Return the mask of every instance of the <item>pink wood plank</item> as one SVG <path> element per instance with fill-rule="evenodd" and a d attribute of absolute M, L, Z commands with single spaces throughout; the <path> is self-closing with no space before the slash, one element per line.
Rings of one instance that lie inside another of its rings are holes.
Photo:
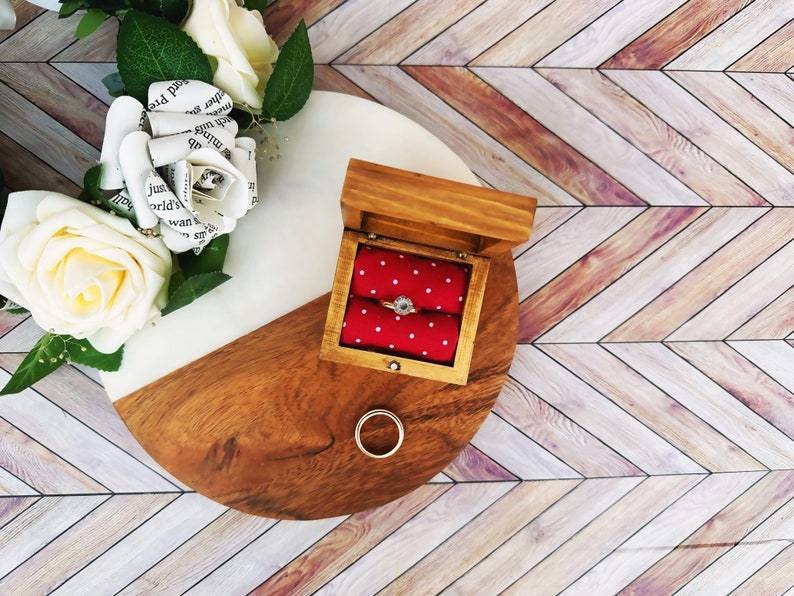
<path fill-rule="evenodd" d="M 669 553 L 696 530 L 705 524 L 709 526 L 716 515 L 764 477 L 762 471 L 741 473 L 710 475 L 665 510 L 569 587 L 562 594 L 616 593 Z M 639 590 L 636 594 L 671 594 L 665 587 L 670 578 L 665 575 L 658 575 L 658 584 L 651 584 L 649 590 Z M 710 543 L 706 541 L 694 543 L 696 547 L 708 548 Z"/>
<path fill-rule="evenodd" d="M 517 155 L 544 173 L 582 202 L 589 204 L 640 205 L 644 203 L 575 149 L 561 139 L 515 103 L 466 69 L 458 68 L 436 68 L 406 67 L 405 71 L 479 126 L 494 135 Z M 530 137 L 533 143 L 525 142 Z"/>
<path fill-rule="evenodd" d="M 617 4 L 620 0 L 590 0 L 584 3 L 579 0 L 556 0 L 473 60 L 469 64 L 473 66 L 531 66 L 584 28 Z"/>
<path fill-rule="evenodd" d="M 511 377 L 506 383 L 502 393 L 494 407 L 494 411 L 585 477 L 623 476 L 642 475 L 641 470 L 594 436 L 584 427 L 574 422 Z"/>
<path fill-rule="evenodd" d="M 731 72 L 730 77 L 744 88 L 768 108 L 790 125 L 794 127 L 794 80 L 790 77 L 783 73 Z"/>
<path fill-rule="evenodd" d="M 699 265 L 764 214 L 767 210 L 752 208 L 712 208 L 660 248 L 542 336 L 543 343 L 593 342 L 599 341 Z"/>
<path fill-rule="evenodd" d="M 775 339 L 782 339 L 794 332 L 794 286 L 781 295 L 760 312 L 729 336 L 728 340 Z"/>
<path fill-rule="evenodd" d="M 754 341 L 731 341 L 730 345 L 790 392 L 794 393 L 794 369 L 791 365 L 791 359 L 794 355 L 790 342 L 770 340 L 756 340 Z"/>
<path fill-rule="evenodd" d="M 480 5 L 407 58 L 403 63 L 413 65 L 464 65 L 508 34 L 520 23 L 530 18 L 549 5 L 554 0 L 527 0 L 517 3 L 512 0 L 490 0 Z M 506 13 L 512 14 L 510 19 L 503 18 Z"/>
<path fill-rule="evenodd" d="M 450 593 L 478 593 L 485 586 L 494 594 L 502 591 L 589 524 L 593 518 L 606 511 L 643 481 L 641 478 L 616 478 L 612 479 L 587 479 L 515 533 L 471 570 L 449 586 Z"/>
<path fill-rule="evenodd" d="M 600 68 L 611 69 L 659 69 L 686 50 L 720 25 L 750 4 L 752 0 L 724 0 L 715 3 L 707 2 L 688 2 L 669 15 L 602 64 Z"/>
<path fill-rule="evenodd" d="M 794 394 L 782 386 L 739 353 L 723 342 L 681 342 L 666 344 L 671 349 L 720 385 L 737 399 L 792 438 L 794 438 L 794 418 L 790 415 L 794 405 Z"/>
<path fill-rule="evenodd" d="M 703 473 L 703 468 L 648 427 L 591 386 L 573 371 L 568 369 L 532 345 L 518 345 L 511 375 L 519 382 L 529 387 L 543 400 L 648 474 Z"/>
<path fill-rule="evenodd" d="M 647 0 L 623 0 L 604 15 L 576 34 L 536 65 L 546 67 L 595 68 L 635 39 L 639 33 L 650 28 L 687 1 L 685 0 L 667 0 L 663 2 L 647 2 Z"/>
<path fill-rule="evenodd" d="M 667 337 L 667 341 L 716 340 L 724 339 L 764 309 L 791 286 L 794 279 L 794 242 L 790 242 L 747 274 L 739 281 Z"/>
<path fill-rule="evenodd" d="M 152 594 L 166 590 L 182 593 L 200 581 L 207 573 L 209 568 L 220 566 L 232 555 L 241 551 L 252 541 L 259 537 L 276 524 L 277 520 L 252 516 L 230 509 L 210 523 L 125 587 L 117 596 Z"/>
<path fill-rule="evenodd" d="M 693 95 L 670 78 L 666 73 L 655 71 L 630 71 L 614 70 L 603 73 L 718 162 L 769 202 L 775 205 L 794 205 L 794 175 L 732 126 L 702 103 L 698 97 Z"/>
<path fill-rule="evenodd" d="M 788 469 L 794 467 L 794 441 L 774 426 L 727 392 L 723 388 L 664 345 L 657 343 L 627 344 L 606 344 L 607 349 L 674 399 L 756 459 L 770 469 Z"/>
<path fill-rule="evenodd" d="M 0 76 L 12 89 L 43 110 L 64 126 L 98 149 L 101 149 L 104 132 L 107 109 L 105 105 L 51 66 L 43 63 L 24 64 L 20 63 L 9 64 L 0 62 Z"/>
<path fill-rule="evenodd" d="M 515 262 L 517 278 L 520 282 L 518 299 L 522 302 L 544 287 L 574 264 L 608 240 L 644 212 L 643 208 L 611 207 L 604 207 L 597 209 L 582 209 L 522 255 Z"/>
<path fill-rule="evenodd" d="M 538 71 L 532 69 L 478 68 L 471 69 L 477 75 L 559 138 L 584 155 L 606 173 L 618 179 L 646 203 L 658 205 L 704 205 L 705 201 L 596 117 L 541 76 Z"/>
<path fill-rule="evenodd" d="M 481 128 L 464 114 L 456 110 L 400 68 L 384 66 L 359 67 L 355 66 L 336 66 L 335 68 L 382 103 L 405 115 L 435 134 L 459 155 L 473 172 L 493 188 L 536 197 L 540 205 L 580 205 L 579 201 L 547 175 L 541 172 L 504 145 L 493 135 Z M 624 202 L 612 196 L 613 188 L 605 182 L 602 186 L 613 200 Z M 588 186 L 596 182 L 584 181 Z M 581 164 L 587 172 L 587 164 Z"/>
<path fill-rule="evenodd" d="M 783 26 L 727 68 L 730 71 L 773 72 L 784 72 L 794 67 L 794 19 Z"/>
<path fill-rule="evenodd" d="M 649 477 L 616 503 L 517 581 L 509 587 L 505 594 L 517 596 L 528 594 L 535 596 L 556 595 L 588 570 L 657 516 L 665 509 L 703 480 L 704 476 L 694 475 Z"/>
<path fill-rule="evenodd" d="M 770 211 L 677 283 L 673 285 L 626 322 L 604 338 L 607 342 L 624 341 L 660 341 L 692 317 L 788 242 L 794 233 L 794 215 L 783 209 Z"/>
<path fill-rule="evenodd" d="M 280 48 L 302 18 L 309 28 L 345 2 L 345 0 L 277 0 L 269 3 L 263 14 L 268 33 L 272 36 Z"/>
<path fill-rule="evenodd" d="M 120 538 L 133 530 L 176 498 L 176 494 L 149 495 L 114 495 L 78 521 L 65 533 L 55 538 L 0 581 L 0 589 L 9 594 L 51 593 L 77 571 L 117 543 Z M 65 501 L 77 505 L 82 497 L 70 497 Z"/>
<path fill-rule="evenodd" d="M 552 281 L 521 303 L 519 310 L 519 342 L 533 342 L 594 296 L 603 290 L 700 216 L 706 209 L 696 207 L 676 208 L 649 208 L 618 232 L 577 261 Z"/>
<path fill-rule="evenodd" d="M 45 497 L 37 500 L 0 528 L 0 542 L 3 546 L 3 557 L 0 557 L 0 578 L 4 577 L 50 542 L 72 527 L 111 497 L 107 495 L 89 495 L 78 498 L 68 497 Z"/>
<path fill-rule="evenodd" d="M 481 4 L 481 0 L 458 0 L 439 12 L 437 0 L 417 0 L 383 26 L 378 28 L 339 58 L 339 62 L 358 64 L 398 64 L 405 58 L 441 34 L 475 8 Z"/>
<path fill-rule="evenodd" d="M 514 425 L 492 412 L 486 419 L 471 442 L 476 447 L 490 457 L 497 461 L 521 479 L 526 480 L 579 478 L 580 474 L 518 429 Z"/>
<path fill-rule="evenodd" d="M 321 64 L 330 63 L 346 52 L 353 45 L 365 37 L 373 30 L 382 26 L 412 4 L 412 0 L 393 0 L 385 4 L 355 1 L 339 3 L 335 10 L 328 12 L 325 18 L 317 22 L 309 29 L 309 33 L 314 61 Z"/>
<path fill-rule="evenodd" d="M 559 480 L 550 482 L 525 482 L 517 485 L 489 508 L 391 583 L 380 594 L 400 594 L 439 593 L 448 585 L 464 574 L 517 533 L 579 485 L 579 480 Z"/>
<path fill-rule="evenodd" d="M 444 469 L 444 474 L 454 481 L 513 481 L 519 478 L 507 470 L 474 446 L 470 444 L 459 454 L 457 458 Z"/>
<path fill-rule="evenodd" d="M 794 5 L 788 0 L 757 0 L 748 4 L 746 8 L 717 28 L 671 62 L 666 65 L 666 69 L 677 70 L 723 71 L 765 39 L 794 18 Z"/>
<path fill-rule="evenodd" d="M 782 594 L 791 588 L 791 579 L 794 575 L 794 544 L 789 546 L 752 576 L 739 586 L 731 595 L 736 596 L 755 596 L 761 594 Z"/>
<path fill-rule="evenodd" d="M 47 449 L 4 420 L 0 418 L 0 466 L 10 471 L 33 488 L 44 494 L 83 493 L 108 493 L 106 488 L 64 460 L 55 453 Z"/>
<path fill-rule="evenodd" d="M 369 100 L 375 100 L 372 96 L 361 88 L 356 85 L 349 79 L 345 77 L 332 67 L 328 65 L 315 65 L 314 76 L 313 89 L 347 94 Z"/>
<path fill-rule="evenodd" d="M 553 232 L 561 225 L 576 214 L 581 209 L 576 207 L 547 207 L 536 210 L 531 236 L 528 241 L 515 247 L 512 252 L 516 258 L 523 254 L 538 242 Z"/>
<path fill-rule="evenodd" d="M 717 72 L 698 73 L 682 72 L 672 72 L 668 75 L 691 92 L 697 98 L 790 171 L 794 172 L 794 158 L 791 154 L 790 147 L 794 141 L 794 128 L 777 116 L 725 73 Z"/>
<path fill-rule="evenodd" d="M 575 71 L 568 69 L 543 69 L 540 73 L 557 87 L 585 107 L 592 113 L 615 130 L 710 204 L 715 205 L 752 206 L 769 205 L 764 199 L 721 165 L 599 72 L 595 71 Z"/>
<path fill-rule="evenodd" d="M 616 358 L 601 346 L 595 344 L 551 345 L 542 346 L 542 350 L 648 427 L 710 472 L 761 470 L 766 468 L 735 444 L 659 389 L 651 382 Z"/>
<path fill-rule="evenodd" d="M 442 542 L 448 540 L 504 496 L 514 485 L 510 483 L 461 483 L 455 485 L 437 499 L 325 585 L 322 589 L 330 594 L 372 593 L 380 590 L 393 581 L 400 570 L 409 569 L 430 553 Z"/>

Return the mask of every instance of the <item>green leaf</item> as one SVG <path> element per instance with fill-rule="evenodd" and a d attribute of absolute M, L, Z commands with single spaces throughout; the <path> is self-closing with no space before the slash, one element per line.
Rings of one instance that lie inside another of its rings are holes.
<path fill-rule="evenodd" d="M 267 0 L 244 0 L 244 7 L 249 10 L 258 10 L 260 13 L 263 12 L 267 5 Z"/>
<path fill-rule="evenodd" d="M 160 0 L 160 5 L 163 16 L 169 21 L 175 24 L 180 24 L 184 19 L 190 10 L 191 4 L 188 0 Z"/>
<path fill-rule="evenodd" d="M 60 367 L 65 361 L 65 343 L 62 336 L 45 333 L 25 357 L 6 385 L 0 391 L 0 395 L 17 393 L 22 391 Z"/>
<path fill-rule="evenodd" d="M 118 97 L 124 94 L 124 84 L 118 72 L 116 71 L 102 78 L 101 80 L 111 97 Z"/>
<path fill-rule="evenodd" d="M 208 60 L 196 43 L 177 26 L 164 20 L 136 10 L 132 10 L 127 13 L 122 21 L 117 38 L 117 64 L 121 78 L 128 93 L 146 105 L 149 84 L 159 81 L 193 79 L 211 83 L 214 77 Z"/>
<path fill-rule="evenodd" d="M 78 10 L 82 7 L 82 0 L 67 0 L 62 2 L 59 11 L 59 18 L 64 18 L 68 17 L 72 15 Z"/>
<path fill-rule="evenodd" d="M 185 275 L 183 274 L 181 270 L 174 270 L 169 280 L 168 293 L 168 299 L 170 300 L 181 285 L 185 283 L 186 279 Z"/>
<path fill-rule="evenodd" d="M 26 356 L 0 393 L 2 395 L 17 393 L 29 387 L 54 371 L 67 361 L 89 366 L 104 371 L 117 371 L 120 367 L 123 355 L 123 345 L 113 354 L 106 354 L 98 351 L 85 339 L 77 339 L 69 335 L 56 335 L 48 332 L 44 334 Z"/>
<path fill-rule="evenodd" d="M 176 289 L 171 296 L 165 308 L 161 311 L 162 315 L 166 315 L 189 304 L 231 278 L 228 274 L 216 270 L 215 272 L 205 273 L 193 276 L 189 278 Z"/>
<path fill-rule="evenodd" d="M 263 113 L 267 119 L 274 118 L 280 121 L 286 120 L 298 113 L 308 99 L 312 89 L 314 68 L 309 38 L 305 22 L 301 20 L 295 30 L 290 36 L 281 49 L 272 74 L 266 86 L 263 103 Z"/>
<path fill-rule="evenodd" d="M 84 190 L 90 199 L 97 201 L 103 201 L 103 196 L 99 184 L 100 184 L 102 168 L 101 164 L 96 164 L 87 170 L 83 179 Z"/>
<path fill-rule="evenodd" d="M 179 254 L 177 258 L 181 269 L 186 278 L 189 278 L 200 274 L 221 271 L 222 272 L 229 244 L 229 234 L 224 234 L 215 238 L 205 246 L 201 253 L 197 255 L 193 251 L 189 251 Z"/>
<path fill-rule="evenodd" d="M 67 359 L 74 363 L 85 365 L 99 370 L 109 372 L 116 371 L 120 368 L 123 357 L 124 346 L 122 345 L 118 350 L 111 354 L 107 354 L 99 351 L 94 348 L 87 339 L 76 339 L 70 336 L 63 336 L 67 355 Z"/>
<path fill-rule="evenodd" d="M 0 310 L 13 314 L 26 314 L 30 311 L 18 304 L 10 300 L 4 296 L 0 295 Z"/>
<path fill-rule="evenodd" d="M 81 39 L 86 37 L 97 30 L 104 22 L 107 16 L 104 11 L 97 9 L 89 9 L 83 16 L 77 26 L 75 32 L 75 37 Z"/>

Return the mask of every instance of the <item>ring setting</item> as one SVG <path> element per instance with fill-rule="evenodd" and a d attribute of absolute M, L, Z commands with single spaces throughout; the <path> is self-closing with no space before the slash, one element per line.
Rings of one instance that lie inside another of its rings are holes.
<path fill-rule="evenodd" d="M 392 301 L 381 301 L 381 305 L 392 310 L 399 315 L 405 315 L 418 312 L 413 303 L 407 296 L 402 295 L 397 297 Z"/>

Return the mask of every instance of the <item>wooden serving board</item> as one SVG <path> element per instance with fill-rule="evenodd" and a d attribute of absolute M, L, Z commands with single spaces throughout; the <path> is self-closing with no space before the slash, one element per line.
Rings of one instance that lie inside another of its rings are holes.
<path fill-rule="evenodd" d="M 468 384 L 461 386 L 324 361 L 318 358 L 330 295 L 319 298 L 115 402 L 117 410 L 138 441 L 169 472 L 205 496 L 247 513 L 286 519 L 315 519 L 347 514 L 383 505 L 422 485 L 449 464 L 468 443 L 487 416 L 503 385 L 515 350 L 517 331 L 517 291 L 512 258 L 506 253 L 492 259 Z M 356 448 L 354 426 L 364 413 L 373 408 L 387 408 L 402 418 L 406 441 L 396 454 L 386 459 L 371 459 Z"/>

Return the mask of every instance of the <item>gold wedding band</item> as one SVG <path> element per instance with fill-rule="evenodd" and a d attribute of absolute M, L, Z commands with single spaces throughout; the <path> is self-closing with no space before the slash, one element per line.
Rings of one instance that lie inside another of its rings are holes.
<path fill-rule="evenodd" d="M 365 455 L 375 458 L 385 458 L 394 454 L 401 447 L 404 437 L 404 428 L 402 423 L 398 417 L 390 411 L 383 409 L 376 409 L 368 412 L 361 417 L 358 422 L 355 429 L 355 438 L 357 446 Z M 398 438 L 396 444 L 388 452 L 381 454 L 374 453 L 365 448 L 361 440 L 361 431 L 363 426 L 366 421 L 377 416 L 384 416 L 390 419 L 397 426 L 398 432 Z"/>
<path fill-rule="evenodd" d="M 387 301 L 381 300 L 380 304 L 386 308 L 393 310 L 397 315 L 405 315 L 417 312 L 417 310 L 414 306 L 412 300 L 406 296 L 402 295 L 395 298 L 394 301 Z"/>

